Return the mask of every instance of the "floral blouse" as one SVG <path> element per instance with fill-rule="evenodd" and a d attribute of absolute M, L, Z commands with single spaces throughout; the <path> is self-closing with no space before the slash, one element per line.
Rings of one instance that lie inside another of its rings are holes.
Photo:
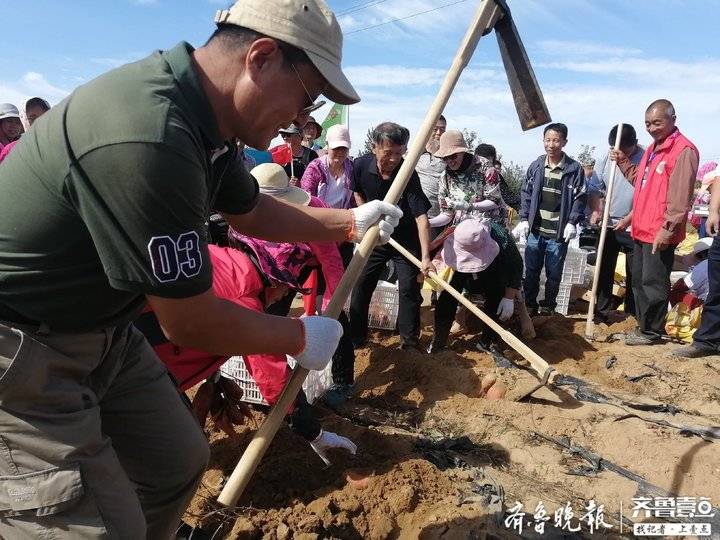
<path fill-rule="evenodd" d="M 506 205 L 501 194 L 501 188 L 497 172 L 490 161 L 484 157 L 468 155 L 473 159 L 472 163 L 463 170 L 453 171 L 446 169 L 440 177 L 438 199 L 441 212 L 454 213 L 452 225 L 456 225 L 468 217 L 479 218 L 488 218 L 506 228 L 508 214 Z M 463 201 L 472 204 L 487 200 L 495 202 L 499 208 L 491 211 L 483 211 L 471 208 L 466 211 L 453 211 L 453 202 Z"/>

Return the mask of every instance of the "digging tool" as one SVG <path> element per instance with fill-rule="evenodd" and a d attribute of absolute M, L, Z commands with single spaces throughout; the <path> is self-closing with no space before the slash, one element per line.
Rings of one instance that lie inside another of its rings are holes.
<path fill-rule="evenodd" d="M 533 369 L 544 384 L 548 383 L 552 384 L 558 376 L 557 372 L 544 360 L 515 336 L 497 323 L 458 291 L 435 273 L 431 271 L 429 276 L 447 292 L 455 298 L 472 313 L 500 335 L 503 340 L 528 361 Z M 389 244 L 418 268 L 422 270 L 422 263 L 409 251 L 391 238 Z"/>
<path fill-rule="evenodd" d="M 594 313 L 601 266 L 609 218 L 610 206 L 617 166 L 617 161 L 612 161 L 609 181 L 607 187 L 602 223 L 595 265 L 595 269 L 593 277 L 593 282 L 588 311 L 585 332 L 585 338 L 591 342 L 594 338 Z M 619 122 L 614 147 L 615 152 L 619 150 L 623 124 Z"/>
<path fill-rule="evenodd" d="M 501 52 L 506 67 L 511 64 L 512 70 L 508 75 L 522 129 L 526 130 L 550 121 L 550 116 L 507 6 L 504 0 L 482 0 L 445 79 L 418 132 L 385 198 L 386 202 L 397 204 L 424 149 L 433 127 L 446 105 L 462 71 L 467 65 L 482 34 L 488 33 L 500 22 L 497 32 L 503 34 L 497 38 L 502 41 Z M 219 504 L 233 506 L 242 494 L 275 434 L 282 424 L 286 412 L 292 404 L 308 373 L 304 368 L 297 365 L 278 400 L 246 449 L 218 499 Z M 377 242 L 379 229 L 375 226 L 366 233 L 336 289 L 325 312 L 326 316 L 335 318 L 339 316 L 346 300 Z"/>

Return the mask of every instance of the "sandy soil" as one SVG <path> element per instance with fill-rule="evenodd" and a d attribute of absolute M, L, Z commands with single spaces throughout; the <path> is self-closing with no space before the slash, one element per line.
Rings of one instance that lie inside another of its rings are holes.
<path fill-rule="evenodd" d="M 505 525 L 503 512 L 520 501 L 529 521 L 541 501 L 550 518 L 543 538 L 590 538 L 588 522 L 574 535 L 553 527 L 553 512 L 569 502 L 575 513 L 573 527 L 591 500 L 604 507 L 605 522 L 613 526 L 592 538 L 632 537 L 627 528 L 643 519 L 629 517 L 633 497 L 669 493 L 692 497 L 710 497 L 715 506 L 720 505 L 720 444 L 682 430 L 681 426 L 720 427 L 720 358 L 679 361 L 669 355 L 678 344 L 629 348 L 621 341 L 604 340 L 635 326 L 633 320 L 596 327 L 596 342 L 584 340 L 584 319 L 580 315 L 568 318 L 557 316 L 537 321 L 538 338 L 528 344 L 561 373 L 591 383 L 590 389 L 610 398 L 611 403 L 590 403 L 579 400 L 576 386 L 553 392 L 543 387 L 523 402 L 515 401 L 538 383 L 526 369 L 499 368 L 491 355 L 476 350 L 474 336 L 454 339 L 449 350 L 434 356 L 398 350 L 398 336 L 376 331 L 369 346 L 356 352 L 356 397 L 338 413 L 318 407 L 325 428 L 352 438 L 359 447 L 358 456 L 335 452 L 332 466 L 325 470 L 306 442 L 283 427 L 235 510 L 219 510 L 213 501 L 255 429 L 253 425 L 237 428 L 241 438 L 237 443 L 210 429 L 213 459 L 186 519 L 221 538 L 309 539 L 314 538 L 517 538 Z M 590 463 L 545 437 L 569 441 L 642 478 L 629 479 L 611 470 L 588 471 Z M 491 402 L 480 395 L 480 379 L 493 372 L 509 389 L 505 400 Z M 672 406 L 680 410 L 676 414 L 641 411 L 623 403 Z M 347 472 L 369 479 L 364 487 L 346 480 Z M 423 312 L 425 342 L 430 338 L 430 311 Z M 523 530 L 522 537 L 539 537 L 531 527 Z M 621 504 L 625 518 L 623 535 L 619 530 Z M 522 364 L 522 359 L 510 350 L 505 356 Z"/>

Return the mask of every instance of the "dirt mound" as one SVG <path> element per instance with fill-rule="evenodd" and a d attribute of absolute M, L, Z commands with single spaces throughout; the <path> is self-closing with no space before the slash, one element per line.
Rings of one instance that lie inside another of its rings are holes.
<path fill-rule="evenodd" d="M 496 524 L 498 502 L 487 493 L 505 493 L 505 510 L 518 500 L 530 514 L 541 501 L 550 515 L 569 502 L 578 516 L 591 499 L 604 506 L 611 537 L 617 537 L 622 503 L 626 509 L 647 489 L 693 497 L 710 497 L 716 506 L 720 500 L 720 457 L 710 436 L 706 441 L 692 429 L 720 425 L 720 365 L 717 360 L 679 361 L 670 355 L 675 343 L 652 347 L 626 347 L 623 341 L 604 341 L 607 336 L 634 328 L 634 320 L 596 327 L 597 342 L 584 340 L 584 319 L 552 316 L 538 325 L 538 338 L 528 344 L 562 374 L 587 382 L 586 391 L 602 393 L 610 401 L 590 403 L 572 386 L 553 392 L 544 387 L 522 402 L 513 401 L 538 382 L 527 370 L 499 366 L 491 355 L 474 349 L 475 335 L 452 340 L 448 351 L 433 355 L 398 350 L 398 336 L 377 332 L 371 338 L 371 345 L 357 351 L 355 398 L 338 412 L 318 408 L 324 428 L 351 438 L 358 446 L 358 455 L 334 452 L 332 466 L 325 468 L 306 442 L 284 427 L 278 434 L 235 510 L 219 510 L 214 501 L 254 430 L 254 426 L 240 428 L 237 442 L 211 430 L 212 462 L 186 519 L 223 538 L 428 538 L 513 538 L 511 531 Z M 491 372 L 509 388 L 506 400 L 490 402 L 480 395 L 480 380 Z M 615 466 L 615 470 L 597 469 L 582 451 L 591 452 Z M 425 312 L 424 342 L 429 341 L 429 314 Z M 522 365 L 519 355 L 507 350 L 504 355 Z M 366 487 L 347 479 L 351 477 L 368 478 Z"/>

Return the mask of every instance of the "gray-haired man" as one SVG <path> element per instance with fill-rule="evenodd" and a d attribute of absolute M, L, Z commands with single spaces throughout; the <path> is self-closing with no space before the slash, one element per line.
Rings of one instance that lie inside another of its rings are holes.
<path fill-rule="evenodd" d="M 353 342 L 356 347 L 366 343 L 368 327 L 368 311 L 372 294 L 387 262 L 392 259 L 397 271 L 400 297 L 399 302 L 398 327 L 401 339 L 401 349 L 419 348 L 420 320 L 420 284 L 417 279 L 418 270 L 391 246 L 377 246 L 371 254 L 364 270 L 353 291 L 350 312 L 350 318 Z M 403 162 L 402 157 L 406 151 L 409 134 L 408 129 L 391 122 L 384 122 L 373 130 L 373 153 L 357 158 L 354 163 L 352 188 L 358 205 L 374 200 L 383 200 Z M 430 258 L 430 233 L 427 215 L 430 204 L 421 187 L 418 174 L 414 171 L 398 204 L 403 211 L 403 216 L 395 231 L 393 238 L 411 252 L 422 257 L 423 271 L 426 275 L 433 268 Z"/>

